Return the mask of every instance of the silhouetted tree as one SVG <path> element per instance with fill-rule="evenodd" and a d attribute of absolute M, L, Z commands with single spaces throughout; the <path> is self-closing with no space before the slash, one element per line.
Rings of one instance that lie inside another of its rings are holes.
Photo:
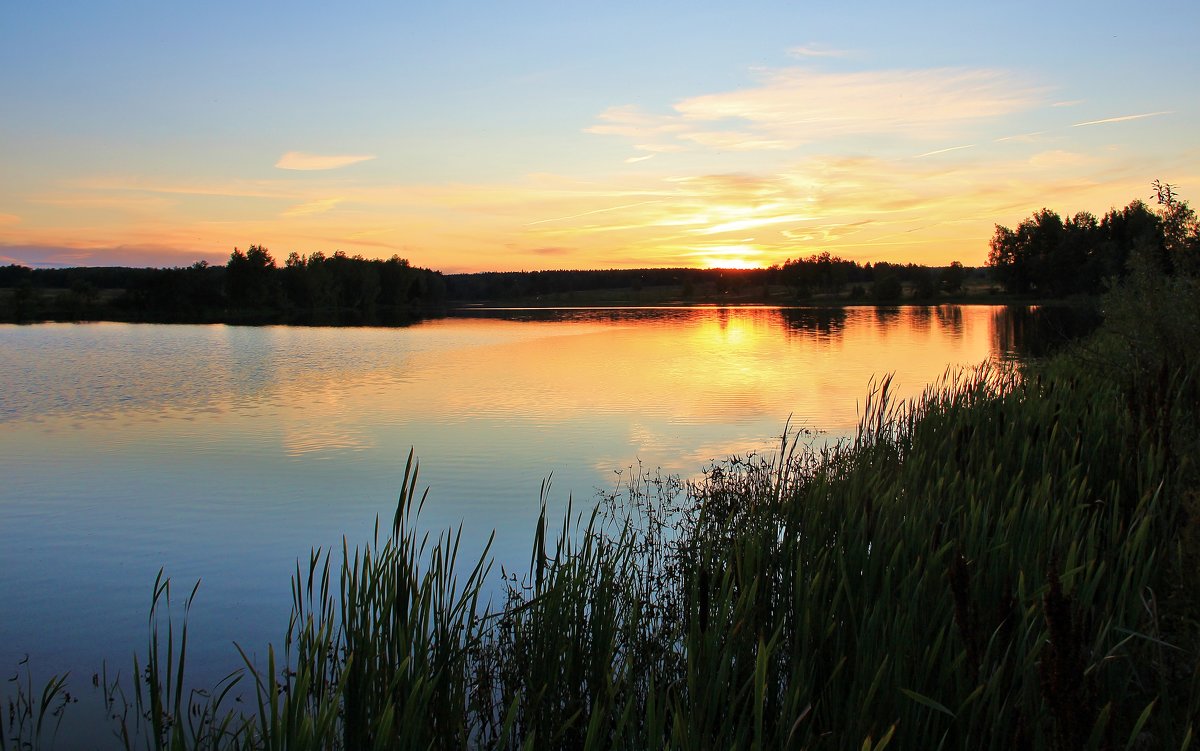
<path fill-rule="evenodd" d="M 229 302 L 234 308 L 265 310 L 278 308 L 278 284 L 274 273 L 276 269 L 275 261 L 266 248 L 258 245 L 251 245 L 245 253 L 235 248 L 226 264 L 226 290 Z"/>
<path fill-rule="evenodd" d="M 1175 186 L 1155 179 L 1153 184 L 1159 209 L 1159 217 L 1161 225 L 1165 260 L 1168 266 L 1188 274 L 1196 274 L 1200 269 L 1200 228 L 1195 211 L 1184 201 L 1179 199 Z"/>
<path fill-rule="evenodd" d="M 912 298 L 919 300 L 928 300 L 935 297 L 938 290 L 933 271 L 927 268 L 919 268 L 913 271 L 912 276 L 913 285 L 912 292 Z"/>
<path fill-rule="evenodd" d="M 938 285 L 942 291 L 951 295 L 960 291 L 966 278 L 966 272 L 962 263 L 958 261 L 953 261 L 950 265 L 941 271 L 939 277 Z"/>
<path fill-rule="evenodd" d="M 1045 285 L 1053 295 L 1063 296 L 1071 294 L 1096 292 L 1100 290 L 1103 277 L 1100 264 L 1096 262 L 1099 243 L 1098 222 L 1094 216 L 1087 212 L 1079 212 L 1063 223 L 1063 230 L 1056 247 L 1047 261 Z"/>
<path fill-rule="evenodd" d="M 5 288 L 14 288 L 18 286 L 23 282 L 32 282 L 33 271 L 28 267 L 11 263 L 10 265 L 0 267 L 0 287 Z"/>
<path fill-rule="evenodd" d="M 852 280 L 858 280 L 860 270 L 857 264 L 832 255 L 827 251 L 801 259 L 788 259 L 777 271 L 780 281 L 788 287 L 796 298 L 802 299 L 815 292 L 830 293 L 839 292 L 846 283 Z"/>
<path fill-rule="evenodd" d="M 1035 293 L 1048 296 L 1062 296 L 1079 293 L 1092 294 L 1102 291 L 1109 280 L 1121 278 L 1127 273 L 1129 258 L 1135 249 L 1165 271 L 1170 271 L 1174 254 L 1168 249 L 1171 243 L 1164 232 L 1166 221 L 1153 213 L 1140 201 L 1134 201 L 1122 210 L 1112 209 L 1099 221 L 1086 212 L 1078 213 L 1064 222 L 1055 212 L 1044 209 L 1021 223 L 1015 231 L 998 224 L 991 242 L 988 263 L 998 279 L 1008 291 L 1019 294 Z"/>
<path fill-rule="evenodd" d="M 879 272 L 872 287 L 871 296 L 877 302 L 894 302 L 902 298 L 903 286 L 898 274 L 889 268 Z M 876 269 L 884 264 L 877 264 Z"/>

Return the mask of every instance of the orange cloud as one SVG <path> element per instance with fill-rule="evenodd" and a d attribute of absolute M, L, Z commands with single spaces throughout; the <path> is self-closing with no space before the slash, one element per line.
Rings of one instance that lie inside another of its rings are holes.
<path fill-rule="evenodd" d="M 289 151 L 282 155 L 275 166 L 280 169 L 309 171 L 314 170 L 326 170 L 335 169 L 370 160 L 375 159 L 375 155 L 319 155 L 293 151 Z"/>
<path fill-rule="evenodd" d="M 292 207 L 282 213 L 283 217 L 301 217 L 324 213 L 332 210 L 345 199 L 336 197 L 334 198 L 324 198 L 306 202 Z"/>

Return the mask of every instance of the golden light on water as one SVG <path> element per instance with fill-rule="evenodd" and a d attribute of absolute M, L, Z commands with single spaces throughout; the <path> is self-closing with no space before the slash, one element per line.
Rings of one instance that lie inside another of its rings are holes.
<path fill-rule="evenodd" d="M 824 429 L 841 430 L 855 422 L 856 403 L 865 395 L 870 375 L 883 366 L 895 374 L 900 395 L 912 396 L 942 375 L 948 362 L 975 365 L 994 354 L 991 312 L 984 308 L 896 309 L 882 314 L 872 308 L 848 308 L 835 311 L 701 308 L 672 310 L 643 320 L 634 312 L 595 311 L 596 321 L 583 314 L 573 322 L 523 323 L 489 319 L 449 320 L 423 325 L 421 329 L 440 336 L 457 336 L 469 330 L 496 340 L 487 346 L 445 350 L 425 363 L 433 377 L 412 378 L 391 395 L 363 387 L 361 408 L 433 419 L 447 415 L 474 414 L 482 403 L 504 414 L 540 422 L 613 422 L 613 430 L 630 431 L 629 418 L 618 405 L 643 404 L 632 421 L 635 425 L 702 425 L 712 420 L 764 423 L 759 433 L 770 435 L 792 411 Z M 657 456 L 689 448 L 677 440 L 638 449 Z M 354 413 L 358 407 L 339 403 L 336 408 Z M 329 418 L 306 412 L 304 420 Z"/>

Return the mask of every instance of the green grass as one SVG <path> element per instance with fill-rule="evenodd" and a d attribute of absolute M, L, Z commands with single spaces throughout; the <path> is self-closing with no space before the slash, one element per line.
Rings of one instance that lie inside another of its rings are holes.
<path fill-rule="evenodd" d="M 774 456 L 735 457 L 711 467 L 698 482 L 641 475 L 585 513 L 537 521 L 528 570 L 504 575 L 508 598 L 490 612 L 482 599 L 495 577 L 489 557 L 460 562 L 457 532 L 420 534 L 416 462 L 410 459 L 394 521 L 364 547 L 315 552 L 293 577 L 294 613 L 281 652 L 204 694 L 190 693 L 185 680 L 186 628 L 157 618 L 170 593 L 166 580 L 156 582 L 148 648 L 117 728 L 127 746 L 157 748 L 433 748 L 1182 749 L 1190 746 L 1200 703 L 1196 682 L 1195 555 L 1186 545 L 1195 511 L 1198 373 L 1193 339 L 1200 326 L 1195 280 L 1143 277 L 1107 300 L 1107 327 L 1076 350 L 1018 373 L 988 368 L 950 375 L 913 402 L 895 403 L 886 377 L 870 392 L 855 439 L 822 449 L 786 441 Z M 51 683 L 38 703 L 31 683 L 2 731 L 4 749 L 39 745 L 41 725 L 62 685 Z M 252 709 L 232 708 L 232 695 L 251 691 Z"/>

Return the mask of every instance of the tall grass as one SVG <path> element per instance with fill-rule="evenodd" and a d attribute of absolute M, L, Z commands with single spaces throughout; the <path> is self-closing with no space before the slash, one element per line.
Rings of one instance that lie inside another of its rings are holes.
<path fill-rule="evenodd" d="M 185 695 L 186 632 L 167 625 L 165 647 L 155 612 L 170 590 L 157 582 L 147 663 L 136 668 L 133 724 L 120 722 L 126 747 L 303 749 L 516 748 L 1098 749 L 1189 748 L 1197 714 L 1194 555 L 1183 545 L 1196 496 L 1196 357 L 1179 339 L 1200 313 L 1187 302 L 1163 326 L 1169 347 L 1153 347 L 1121 330 L 1118 307 L 1106 333 L 1075 354 L 1019 373 L 991 368 L 952 374 L 911 402 L 896 402 L 884 378 L 868 394 L 855 438 L 828 447 L 785 441 L 773 456 L 736 457 L 712 466 L 694 483 L 640 473 L 585 514 L 570 512 L 555 532 L 544 510 L 536 525 L 529 568 L 520 575 L 502 572 L 508 599 L 492 606 L 482 597 L 492 575 L 488 555 L 460 566 L 459 532 L 420 533 L 416 462 L 410 457 L 394 523 L 365 547 L 315 552 L 293 577 L 294 612 L 282 653 L 231 678 L 211 693 Z M 253 692 L 252 711 L 231 710 L 230 697 L 243 688 Z"/>

